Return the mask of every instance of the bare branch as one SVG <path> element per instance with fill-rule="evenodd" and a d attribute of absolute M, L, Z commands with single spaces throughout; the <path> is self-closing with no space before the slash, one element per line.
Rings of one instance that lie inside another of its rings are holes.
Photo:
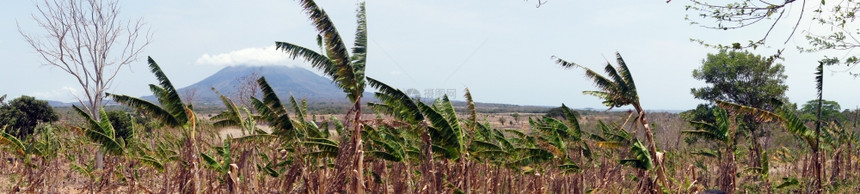
<path fill-rule="evenodd" d="M 130 64 L 138 59 L 141 52 L 150 42 L 151 34 L 148 30 L 144 30 L 145 24 L 142 19 L 125 21 L 119 18 L 120 8 L 117 0 L 85 0 L 77 1 L 55 0 L 42 0 L 34 3 L 36 10 L 31 16 L 43 31 L 41 34 L 32 34 L 23 31 L 20 25 L 18 25 L 19 32 L 25 40 L 39 55 L 47 65 L 58 68 L 75 78 L 79 85 L 83 90 L 85 98 L 75 96 L 81 104 L 96 120 L 100 119 L 97 111 L 101 105 L 106 91 L 121 68 Z"/>

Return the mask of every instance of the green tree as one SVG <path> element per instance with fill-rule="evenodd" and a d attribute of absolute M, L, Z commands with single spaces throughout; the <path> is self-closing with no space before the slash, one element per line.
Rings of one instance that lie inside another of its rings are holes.
<path fill-rule="evenodd" d="M 784 98 L 784 94 L 788 87 L 784 82 L 787 77 L 784 73 L 784 66 L 777 63 L 773 63 L 773 58 L 765 58 L 748 52 L 722 50 L 716 54 L 708 54 L 701 67 L 693 71 L 693 78 L 704 81 L 709 85 L 701 88 L 692 88 L 691 92 L 695 98 L 705 100 L 711 102 L 715 100 L 720 100 L 745 105 L 750 105 L 760 109 L 773 110 L 776 104 L 771 100 Z"/>
<path fill-rule="evenodd" d="M 637 112 L 639 116 L 637 117 L 645 130 L 645 135 L 649 142 L 649 151 L 654 165 L 656 163 L 658 179 L 663 187 L 671 190 L 663 163 L 658 154 L 650 124 L 648 123 L 646 114 L 640 103 L 638 93 L 632 75 L 620 54 L 616 52 L 616 59 L 619 67 L 614 67 L 608 62 L 604 68 L 608 78 L 586 67 L 557 58 L 556 63 L 566 68 L 575 68 L 579 67 L 586 70 L 586 76 L 591 79 L 600 90 L 596 91 L 583 91 L 584 94 L 596 96 L 604 100 L 603 104 L 610 108 L 620 107 L 628 105 L 632 105 Z"/>
<path fill-rule="evenodd" d="M 521 115 L 518 113 L 512 113 L 511 115 L 514 120 L 517 124 L 519 124 L 519 120 Z"/>
<path fill-rule="evenodd" d="M 705 81 L 708 85 L 701 88 L 692 88 L 691 92 L 695 98 L 712 102 L 716 100 L 729 102 L 754 107 L 760 109 L 772 111 L 783 103 L 773 99 L 785 99 L 784 94 L 788 87 L 784 82 L 787 77 L 784 73 L 784 67 L 780 64 L 774 62 L 772 57 L 767 58 L 744 51 L 732 51 L 722 50 L 716 54 L 708 54 L 701 67 L 691 72 L 695 79 Z M 752 116 L 746 115 L 743 120 L 751 134 L 752 151 L 750 156 L 752 166 L 760 168 L 761 146 L 758 140 L 765 133 L 759 129 L 759 125 Z"/>
<path fill-rule="evenodd" d="M 848 118 L 841 112 L 840 113 L 841 108 L 838 102 L 826 100 L 822 100 L 821 109 L 821 115 L 822 121 L 827 122 L 835 121 L 840 122 L 844 121 Z M 801 119 L 805 122 L 811 122 L 816 120 L 817 109 L 818 105 L 818 100 L 810 100 L 805 103 L 800 110 L 801 114 Z"/>
<path fill-rule="evenodd" d="M 545 115 L 545 117 L 559 118 L 563 118 L 566 119 L 565 116 L 564 112 L 562 107 L 557 107 L 549 110 Z M 580 113 L 571 109 L 568 109 L 568 111 L 572 112 L 575 117 L 577 117 L 577 120 L 580 116 Z"/>
<path fill-rule="evenodd" d="M 42 122 L 52 122 L 58 120 L 58 116 L 48 102 L 43 100 L 38 100 L 33 97 L 27 96 L 21 96 L 21 97 L 14 99 L 7 104 L 3 104 L 0 107 L 0 127 L 7 125 L 6 132 L 21 139 L 23 139 L 33 133 L 36 126 Z"/>
<path fill-rule="evenodd" d="M 700 104 L 694 109 L 682 112 L 679 114 L 682 119 L 689 121 L 699 121 L 707 123 L 713 123 L 716 119 L 713 113 L 714 107 L 708 104 Z"/>

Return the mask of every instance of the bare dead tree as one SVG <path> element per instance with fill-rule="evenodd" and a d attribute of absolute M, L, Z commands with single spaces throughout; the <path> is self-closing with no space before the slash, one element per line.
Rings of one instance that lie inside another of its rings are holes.
<path fill-rule="evenodd" d="M 197 99 L 197 95 L 198 89 L 196 88 L 190 88 L 186 90 L 185 90 L 183 94 L 182 95 L 185 103 L 186 102 L 188 104 L 193 106 L 194 103 Z"/>
<path fill-rule="evenodd" d="M 260 91 L 259 86 L 256 81 L 261 77 L 260 71 L 255 71 L 250 74 L 240 77 L 235 80 L 238 84 L 235 89 L 233 93 L 233 99 L 237 99 L 241 105 L 247 108 L 253 107 L 250 103 L 250 98 L 255 97 L 260 98 Z"/>
<path fill-rule="evenodd" d="M 74 77 L 83 90 L 85 97 L 75 96 L 84 109 L 97 121 L 101 119 L 98 113 L 101 106 L 107 90 L 121 68 L 137 60 L 140 53 L 150 42 L 151 32 L 142 30 L 145 25 L 142 19 L 130 20 L 123 20 L 119 18 L 120 8 L 116 0 L 45 0 L 35 4 L 37 12 L 32 14 L 32 17 L 44 31 L 45 34 L 33 34 L 25 33 L 19 25 L 19 32 L 48 65 L 59 68 Z M 95 161 L 97 169 L 102 169 L 104 165 L 104 153 L 100 150 L 96 155 Z"/>
<path fill-rule="evenodd" d="M 77 96 L 79 102 L 95 120 L 101 120 L 98 111 L 102 104 L 105 93 L 121 68 L 137 60 L 140 53 L 150 42 L 151 34 L 143 29 L 145 25 L 142 19 L 130 20 L 119 19 L 120 9 L 116 0 L 45 0 L 35 3 L 37 12 L 33 13 L 32 17 L 44 31 L 45 34 L 32 34 L 24 32 L 19 24 L 19 32 L 31 46 L 48 65 L 59 68 L 74 77 L 83 90 L 84 98 Z"/>

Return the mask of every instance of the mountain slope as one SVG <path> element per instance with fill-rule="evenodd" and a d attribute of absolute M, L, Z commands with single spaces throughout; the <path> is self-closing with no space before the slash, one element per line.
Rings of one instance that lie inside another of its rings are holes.
<path fill-rule="evenodd" d="M 219 97 L 211 89 L 213 87 L 221 93 L 232 98 L 237 92 L 241 86 L 243 81 L 250 75 L 265 76 L 270 85 L 278 94 L 282 98 L 288 98 L 291 94 L 298 99 L 304 98 L 313 101 L 347 102 L 344 92 L 333 83 L 329 78 L 323 77 L 303 68 L 282 66 L 231 66 L 226 67 L 212 75 L 192 85 L 178 89 L 178 92 L 182 95 L 184 99 L 191 97 L 195 104 L 221 104 Z M 155 100 L 153 96 L 145 96 L 144 99 L 151 100 Z"/>

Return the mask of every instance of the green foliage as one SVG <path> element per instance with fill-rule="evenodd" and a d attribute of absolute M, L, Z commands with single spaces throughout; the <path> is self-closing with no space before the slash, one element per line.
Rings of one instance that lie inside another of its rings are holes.
<path fill-rule="evenodd" d="M 50 105 L 49 106 L 47 101 L 42 100 L 38 100 L 33 97 L 27 96 L 22 96 L 12 100 L 8 103 L 0 103 L 0 126 L 7 126 L 5 132 L 21 139 L 23 139 L 33 134 L 36 126 L 40 123 L 58 121 L 58 116 Z"/>
<path fill-rule="evenodd" d="M 26 158 L 26 157 L 28 153 L 28 149 L 20 139 L 13 135 L 6 133 L 7 132 L 0 132 L 0 144 L 4 145 L 15 155 L 21 158 Z M 5 127 L 3 127 L 4 131 L 5 131 Z"/>
<path fill-rule="evenodd" d="M 575 155 L 581 156 L 590 157 L 590 149 L 583 140 L 583 132 L 577 119 L 567 106 L 563 104 L 562 107 L 564 117 L 567 118 L 564 122 L 550 117 L 544 117 L 543 119 L 535 120 L 530 119 L 529 122 L 531 126 L 538 134 L 533 135 L 543 144 L 543 148 L 553 153 L 554 157 L 559 159 L 565 163 L 571 163 L 568 152 L 568 150 L 574 151 Z"/>
<path fill-rule="evenodd" d="M 107 119 L 109 119 L 115 131 L 115 135 L 117 139 L 122 139 L 127 142 L 131 139 L 135 132 L 134 128 L 135 120 L 130 114 L 124 111 L 116 110 L 111 111 L 107 111 Z"/>
<path fill-rule="evenodd" d="M 195 119 L 193 113 L 190 108 L 183 103 L 175 88 L 156 62 L 149 56 L 148 61 L 151 72 L 154 74 L 159 82 L 159 85 L 150 84 L 149 86 L 154 95 L 161 106 L 155 104 L 137 97 L 107 93 L 107 96 L 112 98 L 116 102 L 129 106 L 144 114 L 149 116 L 161 122 L 169 127 L 190 127 L 191 121 Z"/>
<path fill-rule="evenodd" d="M 630 152 L 633 158 L 624 159 L 620 160 L 620 163 L 626 165 L 636 168 L 644 170 L 649 170 L 654 167 L 648 149 L 645 148 L 639 140 L 636 140 L 630 148 Z"/>
<path fill-rule="evenodd" d="M 727 111 L 721 108 L 713 108 L 713 114 L 715 118 L 715 121 L 710 123 L 701 121 L 689 121 L 690 125 L 694 126 L 694 130 L 682 130 L 681 132 L 686 135 L 694 136 L 705 140 L 719 142 L 723 146 L 728 146 L 735 142 L 731 142 L 733 134 L 729 134 L 731 133 L 730 127 L 733 118 L 728 115 Z"/>
<path fill-rule="evenodd" d="M 836 101 L 823 100 L 822 103 L 821 114 L 822 122 L 826 123 L 832 121 L 839 122 L 844 122 L 847 118 L 841 111 L 840 105 Z M 816 120 L 817 109 L 818 105 L 818 100 L 811 100 L 803 104 L 800 110 L 801 114 L 801 119 L 805 122 L 812 122 Z"/>
<path fill-rule="evenodd" d="M 263 98 L 261 101 L 255 97 L 251 97 L 251 103 L 258 112 L 263 120 L 268 122 L 273 129 L 273 133 L 289 141 L 293 141 L 302 136 L 302 133 L 294 128 L 293 122 L 290 118 L 289 114 L 277 95 L 267 82 L 264 76 L 257 80 L 263 94 Z"/>
<path fill-rule="evenodd" d="M 99 121 L 95 121 L 92 116 L 74 105 L 73 109 L 85 119 L 89 126 L 84 129 L 84 134 L 92 141 L 98 144 L 109 153 L 116 155 L 125 155 L 126 141 L 123 139 L 117 138 L 116 133 L 110 119 L 102 119 Z M 109 118 L 103 108 L 99 111 L 102 118 Z"/>
<path fill-rule="evenodd" d="M 683 119 L 689 121 L 699 121 L 707 123 L 711 123 L 715 122 L 716 118 L 714 116 L 713 112 L 714 107 L 708 104 L 700 104 L 694 109 L 685 111 L 680 113 L 679 116 Z"/>
<path fill-rule="evenodd" d="M 705 81 L 708 86 L 700 88 L 692 88 L 691 92 L 695 98 L 705 100 L 711 102 L 715 100 L 725 101 L 750 106 L 761 109 L 768 110 L 774 110 L 779 104 L 775 103 L 772 99 L 784 99 L 784 94 L 788 87 L 784 82 L 787 77 L 784 73 L 784 68 L 781 64 L 775 63 L 763 57 L 747 52 L 722 50 L 716 54 L 708 54 L 701 67 L 693 71 L 692 75 L 694 79 Z"/>
<path fill-rule="evenodd" d="M 219 146 L 214 146 L 213 148 L 215 152 L 214 156 L 217 156 L 217 158 L 205 153 L 199 153 L 204 162 L 204 166 L 217 172 L 223 174 L 221 175 L 226 175 L 230 170 L 230 165 L 232 162 L 232 154 L 230 150 L 231 146 L 231 140 L 226 138 L 223 142 L 223 145 Z"/>
<path fill-rule="evenodd" d="M 551 108 L 544 116 L 546 117 L 559 118 L 566 119 L 565 114 L 562 107 Z M 581 117 L 579 112 L 573 110 L 568 108 L 568 111 L 572 112 L 573 114 L 577 119 Z"/>
<path fill-rule="evenodd" d="M 327 13 L 312 0 L 302 0 L 301 4 L 305 11 L 309 16 L 317 31 L 321 35 L 318 40 L 324 52 L 320 53 L 310 49 L 287 42 L 276 42 L 276 49 L 284 51 L 293 58 L 300 57 L 311 64 L 311 66 L 322 71 L 325 74 L 331 77 L 336 84 L 344 91 L 352 102 L 359 100 L 364 91 L 365 85 L 365 78 L 364 74 L 367 50 L 367 26 L 365 13 L 364 2 L 360 3 L 357 18 L 358 28 L 357 26 L 355 43 L 350 57 L 344 42 Z"/>
<path fill-rule="evenodd" d="M 213 126 L 217 128 L 234 127 L 238 127 L 241 131 L 243 136 L 250 134 L 257 130 L 256 125 L 256 121 L 254 117 L 248 109 L 244 107 L 240 108 L 230 99 L 223 95 L 220 95 L 213 87 L 212 89 L 219 95 L 226 108 L 226 110 L 209 119 L 214 121 Z M 244 116 L 242 115 L 244 112 Z"/>
<path fill-rule="evenodd" d="M 590 134 L 588 139 L 595 141 L 595 145 L 600 148 L 607 149 L 618 149 L 628 147 L 632 145 L 633 136 L 625 130 L 621 128 L 614 124 L 607 125 L 602 121 L 598 121 L 597 127 L 601 133 Z"/>
<path fill-rule="evenodd" d="M 595 96 L 604 100 L 603 104 L 611 109 L 617 107 L 634 104 L 638 104 L 639 98 L 633 78 L 620 53 L 616 53 L 616 58 L 618 65 L 617 69 L 608 62 L 604 68 L 608 78 L 586 67 L 557 58 L 556 63 L 566 68 L 583 68 L 586 72 L 586 77 L 592 79 L 596 87 L 600 88 L 600 91 L 583 91 L 584 94 Z"/>

